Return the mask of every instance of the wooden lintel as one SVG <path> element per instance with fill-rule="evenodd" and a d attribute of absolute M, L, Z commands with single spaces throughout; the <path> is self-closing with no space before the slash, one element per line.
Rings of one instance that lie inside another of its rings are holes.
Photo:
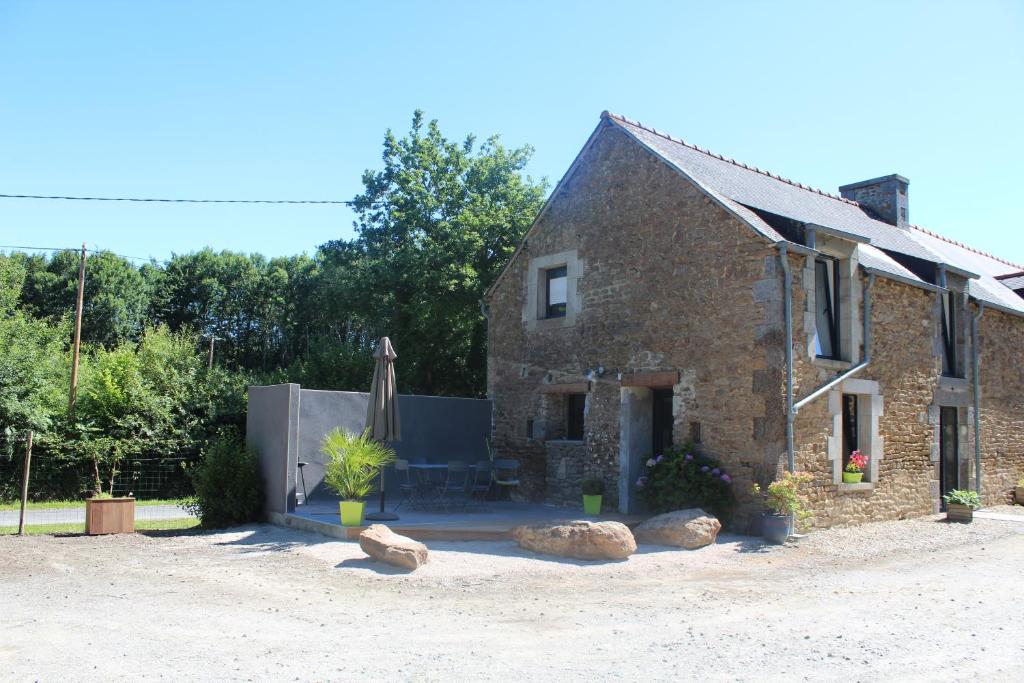
<path fill-rule="evenodd" d="M 661 371 L 659 372 L 638 372 L 630 374 L 625 374 L 622 376 L 621 385 L 625 387 L 645 387 L 668 388 L 673 386 L 679 382 L 679 371 Z"/>
<path fill-rule="evenodd" d="M 590 382 L 580 382 L 578 383 L 571 383 L 549 384 L 542 385 L 541 389 L 542 393 L 553 394 L 573 394 L 588 393 L 590 390 Z"/>

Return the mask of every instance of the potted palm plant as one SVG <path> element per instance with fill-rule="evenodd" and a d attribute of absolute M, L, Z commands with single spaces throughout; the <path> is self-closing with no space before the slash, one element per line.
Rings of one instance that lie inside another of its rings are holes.
<path fill-rule="evenodd" d="M 953 490 L 943 496 L 947 509 L 947 521 L 968 522 L 973 522 L 973 511 L 981 506 L 980 498 L 978 493 L 974 491 L 962 490 Z"/>
<path fill-rule="evenodd" d="M 803 521 L 810 517 L 810 512 L 806 510 L 799 489 L 813 479 L 809 474 L 786 472 L 781 478 L 769 484 L 764 491 L 757 482 L 752 485 L 752 493 L 763 497 L 766 509 L 762 522 L 762 535 L 767 542 L 778 544 L 784 543 L 794 532 L 794 519 Z"/>
<path fill-rule="evenodd" d="M 867 465 L 868 458 L 858 450 L 854 450 L 849 457 L 849 461 L 845 467 L 842 476 L 843 483 L 861 483 L 864 471 Z"/>
<path fill-rule="evenodd" d="M 588 478 L 583 480 L 581 484 L 584 513 L 593 516 L 599 515 L 601 511 L 603 493 L 605 489 L 605 485 L 603 480 L 598 478 Z"/>
<path fill-rule="evenodd" d="M 327 458 L 324 475 L 324 483 L 342 498 L 338 506 L 342 526 L 362 526 L 365 498 L 371 493 L 380 470 L 393 461 L 395 456 L 394 451 L 382 443 L 375 441 L 366 433 L 359 435 L 337 428 L 325 435 L 320 449 Z"/>

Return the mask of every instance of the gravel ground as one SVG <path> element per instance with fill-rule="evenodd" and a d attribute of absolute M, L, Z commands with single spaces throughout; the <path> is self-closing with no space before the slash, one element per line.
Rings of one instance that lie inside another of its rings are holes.
<path fill-rule="evenodd" d="M 0 537 L 0 680 L 101 680 L 110 678 L 232 680 L 320 680 L 370 677 L 403 680 L 670 680 L 943 680 L 967 676 L 988 680 L 1020 680 L 1024 665 L 1023 595 L 1024 522 L 976 519 L 972 525 L 948 524 L 936 517 L 816 532 L 794 544 L 772 548 L 745 537 L 721 537 L 716 545 L 691 552 L 646 546 L 624 563 L 567 562 L 530 554 L 507 542 L 430 543 L 431 563 L 410 575 L 367 560 L 356 544 L 261 524 L 221 533 L 103 537 Z"/>

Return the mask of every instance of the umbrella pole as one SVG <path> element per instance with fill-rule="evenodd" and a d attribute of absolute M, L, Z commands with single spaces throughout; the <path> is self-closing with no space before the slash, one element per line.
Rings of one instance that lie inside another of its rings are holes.
<path fill-rule="evenodd" d="M 385 480 L 384 469 L 382 466 L 380 473 L 379 512 L 369 514 L 365 515 L 365 519 L 376 521 L 391 521 L 398 520 L 399 516 L 395 513 L 385 511 Z"/>

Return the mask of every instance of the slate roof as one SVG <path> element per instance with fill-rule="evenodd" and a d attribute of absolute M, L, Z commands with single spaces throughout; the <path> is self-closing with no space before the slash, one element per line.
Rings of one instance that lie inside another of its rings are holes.
<path fill-rule="evenodd" d="M 747 207 L 771 213 L 801 222 L 823 226 L 868 239 L 870 244 L 861 246 L 862 264 L 902 279 L 922 283 L 920 279 L 885 253 L 900 254 L 935 263 L 941 263 L 980 276 L 970 281 L 969 294 L 975 298 L 1024 315 L 1024 300 L 995 277 L 1024 268 L 947 239 L 916 226 L 899 227 L 874 219 L 856 202 L 825 192 L 716 154 L 622 116 L 605 112 L 602 117 L 625 132 L 638 142 L 691 179 L 716 199 L 731 209 L 769 240 L 778 241 L 785 239 Z"/>

